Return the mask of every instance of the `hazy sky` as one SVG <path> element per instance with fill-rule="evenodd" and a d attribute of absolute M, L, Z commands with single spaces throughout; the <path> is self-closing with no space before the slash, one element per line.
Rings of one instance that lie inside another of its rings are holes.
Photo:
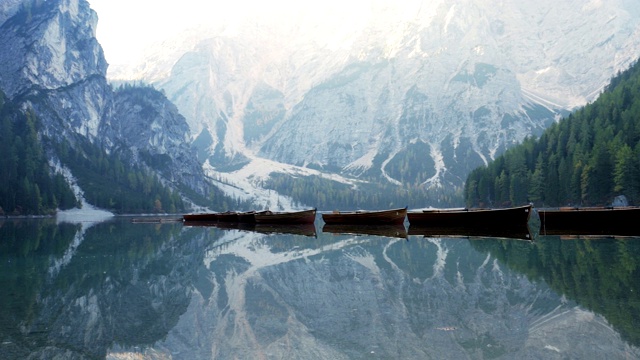
<path fill-rule="evenodd" d="M 223 1 L 181 0 L 172 2 L 152 0 L 89 0 L 91 6 L 98 14 L 99 19 L 97 31 L 97 36 L 110 63 L 124 63 L 139 55 L 144 45 L 167 38 L 180 30 L 207 20 L 214 21 L 224 13 L 228 17 L 236 16 L 237 10 L 233 8 L 238 1 Z"/>
<path fill-rule="evenodd" d="M 227 0 L 221 1 L 191 0 L 167 1 L 147 0 L 88 0 L 94 10 L 98 13 L 99 19 L 97 31 L 97 37 L 103 47 L 108 62 L 112 64 L 120 64 L 129 62 L 139 56 L 145 45 L 176 35 L 183 29 L 201 24 L 209 26 L 227 26 L 248 21 L 264 21 L 268 18 L 273 23 L 295 20 L 301 23 L 321 23 L 331 27 L 332 21 L 343 27 L 348 24 L 354 25 L 367 16 L 367 10 L 376 4 L 388 3 L 388 0 L 325 0 L 321 2 L 296 0 Z"/>

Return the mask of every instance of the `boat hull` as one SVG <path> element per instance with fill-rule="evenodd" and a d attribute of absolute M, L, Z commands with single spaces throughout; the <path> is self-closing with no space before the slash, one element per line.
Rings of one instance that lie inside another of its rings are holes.
<path fill-rule="evenodd" d="M 541 223 L 541 234 L 546 235 L 561 235 L 565 234 L 582 235 L 640 235 L 640 207 L 611 207 L 605 208 L 602 207 L 598 208 L 568 208 L 538 209 Z"/>
<path fill-rule="evenodd" d="M 325 223 L 330 225 L 343 224 L 347 224 L 352 225 L 356 224 L 369 225 L 394 224 L 403 224 L 405 220 L 407 212 L 407 208 L 397 209 L 375 211 L 338 212 L 330 213 L 325 213 L 321 215 Z"/>
<path fill-rule="evenodd" d="M 244 212 L 238 213 L 238 222 L 245 224 L 248 224 L 255 223 L 255 216 L 256 212 L 255 211 L 252 211 L 248 212 Z"/>
<path fill-rule="evenodd" d="M 497 227 L 510 228 L 519 228 L 526 227 L 529 221 L 533 208 L 532 204 L 518 207 L 493 209 L 442 209 L 426 210 L 419 212 L 409 212 L 407 215 L 410 225 L 423 227 L 427 226 L 438 227 L 454 227 L 458 228 L 467 227 L 478 229 Z"/>
<path fill-rule="evenodd" d="M 200 213 L 196 214 L 185 214 L 183 215 L 183 219 L 184 221 L 193 222 L 197 221 L 210 222 L 214 222 L 218 220 L 218 214 L 216 213 Z"/>
<path fill-rule="evenodd" d="M 225 212 L 223 213 L 218 213 L 217 218 L 218 222 L 231 223 L 238 223 L 239 221 L 239 214 L 236 212 Z"/>
<path fill-rule="evenodd" d="M 255 224 L 309 224 L 314 223 L 316 216 L 316 208 L 311 210 L 307 210 L 295 212 L 276 212 L 266 211 L 254 214 Z"/>

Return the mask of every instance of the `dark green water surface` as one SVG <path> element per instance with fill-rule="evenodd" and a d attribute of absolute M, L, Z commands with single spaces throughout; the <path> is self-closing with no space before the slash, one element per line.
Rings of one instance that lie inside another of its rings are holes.
<path fill-rule="evenodd" d="M 625 238 L 538 236 L 532 240 L 411 236 L 395 237 L 323 233 L 320 229 L 312 236 L 209 227 L 187 227 L 180 223 L 133 223 L 126 217 L 103 222 L 58 223 L 54 220 L 0 220 L 0 359 L 497 359 L 640 359 L 640 238 Z"/>

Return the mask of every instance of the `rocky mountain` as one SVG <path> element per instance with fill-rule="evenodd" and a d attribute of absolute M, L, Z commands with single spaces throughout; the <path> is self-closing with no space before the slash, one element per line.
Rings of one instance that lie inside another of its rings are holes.
<path fill-rule="evenodd" d="M 174 104 L 169 101 L 162 93 L 150 87 L 125 87 L 115 92 L 113 113 L 111 122 L 103 124 L 101 132 L 110 143 L 110 147 L 121 147 L 131 150 L 139 156 L 138 160 L 146 163 L 161 173 L 168 181 L 173 182 L 183 183 L 195 189 L 202 189 L 206 187 L 203 177 L 202 169 L 195 160 L 194 149 L 190 146 L 188 125 Z"/>
<path fill-rule="evenodd" d="M 594 99 L 612 76 L 635 60 L 640 49 L 640 5 L 632 1 L 569 0 L 565 1 L 465 1 L 444 0 L 436 1 L 410 1 L 394 7 L 385 2 L 339 9 L 331 23 L 318 23 L 306 16 L 289 16 L 289 20 L 261 18 L 243 23 L 230 30 L 222 24 L 215 30 L 180 34 L 179 42 L 170 40 L 152 49 L 143 63 L 112 69 L 109 76 L 115 79 L 147 79 L 163 89 L 187 119 L 194 143 L 200 150 L 202 162 L 209 159 L 209 174 L 234 176 L 223 168 L 228 165 L 245 166 L 246 172 L 258 171 L 252 160 L 261 158 L 347 177 L 400 185 L 420 185 L 430 187 L 460 187 L 470 169 L 486 163 L 528 135 L 536 135 L 567 112 Z"/>
<path fill-rule="evenodd" d="M 571 109 L 595 98 L 611 76 L 634 60 L 640 44 L 640 6 L 631 1 L 504 1 L 498 6 L 489 2 L 440 0 L 435 2 L 407 1 L 396 7 L 381 1 L 364 7 L 352 5 L 335 12 L 312 7 L 333 20 L 330 24 L 309 16 L 295 16 L 298 6 L 285 14 L 292 22 L 266 16 L 231 26 L 225 23 L 177 34 L 179 40 L 167 40 L 141 63 L 109 70 L 111 79 L 129 80 L 142 79 L 163 90 L 164 94 L 147 89 L 115 91 L 106 79 L 108 65 L 96 36 L 97 15 L 85 0 L 27 1 L 5 1 L 0 8 L 1 29 L 0 36 L 0 87 L 11 100 L 32 108 L 43 122 L 42 136 L 74 144 L 80 136 L 110 153 L 127 152 L 129 160 L 158 172 L 166 184 L 207 197 L 218 190 L 234 198 L 232 202 L 284 208 L 301 205 L 301 197 L 290 199 L 280 194 L 318 194 L 321 187 L 336 181 L 344 193 L 363 184 L 382 184 L 383 190 L 366 191 L 392 194 L 405 191 L 408 198 L 414 188 L 454 191 L 460 189 L 469 170 L 490 160 L 526 136 L 536 134 Z M 311 179 L 307 184 L 289 184 L 281 178 L 282 172 L 292 180 Z M 307 206 L 317 202 L 307 195 Z M 309 186 L 322 178 L 322 185 Z"/>
<path fill-rule="evenodd" d="M 26 1 L 8 2 L 0 7 L 2 23 L 0 29 L 0 87 L 12 101 L 19 103 L 25 108 L 32 108 L 42 124 L 41 134 L 58 143 L 67 142 L 73 146 L 86 140 L 110 154 L 117 153 L 127 157 L 129 162 L 141 165 L 157 173 L 168 186 L 202 196 L 208 196 L 209 187 L 201 166 L 195 159 L 196 153 L 189 143 L 189 127 L 175 106 L 160 92 L 151 88 L 129 87 L 115 92 L 106 79 L 107 64 L 101 47 L 96 38 L 97 15 L 85 0 Z M 55 152 L 49 148 L 49 155 L 53 164 L 58 162 Z"/>
<path fill-rule="evenodd" d="M 105 77 L 107 66 L 102 50 L 95 37 L 95 27 L 97 23 L 97 15 L 90 8 L 86 1 L 66 0 L 45 2 L 39 1 L 27 1 L 21 3 L 18 11 L 2 24 L 0 34 L 0 61 L 4 70 L 0 79 L 0 86 L 10 99 L 28 102 L 36 111 L 42 120 L 47 134 L 67 136 L 77 134 L 96 139 L 99 125 L 108 114 L 111 98 L 110 88 Z"/>

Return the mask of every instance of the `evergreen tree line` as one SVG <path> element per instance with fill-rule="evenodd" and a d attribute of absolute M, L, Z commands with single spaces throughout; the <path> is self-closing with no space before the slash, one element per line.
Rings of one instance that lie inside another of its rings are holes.
<path fill-rule="evenodd" d="M 78 184 L 83 191 L 85 199 L 92 205 L 118 213 L 175 213 L 184 211 L 185 207 L 180 194 L 164 185 L 155 174 L 139 165 L 134 165 L 126 160 L 128 154 L 107 153 L 102 149 L 86 140 L 81 139 L 72 147 L 65 141 L 53 145 L 58 156 L 63 164 L 68 167 L 77 179 Z"/>
<path fill-rule="evenodd" d="M 32 111 L 22 112 L 0 92 L 0 185 L 0 215 L 30 215 L 55 213 L 56 209 L 67 209 L 75 207 L 77 203 L 75 196 L 62 175 L 52 173 L 38 135 L 39 122 Z"/>
<path fill-rule="evenodd" d="M 423 208 L 429 206 L 450 207 L 460 202 L 461 196 L 459 192 L 448 191 L 441 189 L 429 190 L 422 186 L 407 186 L 403 187 L 391 185 L 382 185 L 372 182 L 359 184 L 356 189 L 352 186 L 316 176 L 302 177 L 293 177 L 285 175 L 272 174 L 270 179 L 263 187 L 291 196 L 294 201 L 300 205 L 304 204 L 315 207 L 321 210 L 339 210 L 343 211 L 361 209 L 380 209 L 396 207 Z"/>
<path fill-rule="evenodd" d="M 140 166 L 134 166 L 124 160 L 125 155 L 108 154 L 96 145 L 86 140 L 78 140 L 73 148 L 65 141 L 58 143 L 37 134 L 41 124 L 33 111 L 22 111 L 0 91 L 0 163 L 0 215 L 39 215 L 54 214 L 57 209 L 69 209 L 80 205 L 68 183 L 61 174 L 53 172 L 47 160 L 47 149 L 53 149 L 63 164 L 69 168 L 77 179 L 87 201 L 93 205 L 119 213 L 138 213 L 142 212 L 175 213 L 185 210 L 181 196 L 167 187 L 151 172 Z"/>
<path fill-rule="evenodd" d="M 418 188 L 426 181 L 436 174 L 435 163 L 429 155 L 430 151 L 430 146 L 423 142 L 419 141 L 412 144 L 408 144 L 405 149 L 396 154 L 393 159 L 385 166 L 385 171 L 388 175 L 409 187 Z"/>
<path fill-rule="evenodd" d="M 617 195 L 625 195 L 631 204 L 640 204 L 640 66 L 637 62 L 628 70 L 617 75 L 597 100 L 589 104 L 547 129 L 539 139 L 527 138 L 522 144 L 507 151 L 487 166 L 478 168 L 471 172 L 466 181 L 464 195 L 467 206 L 503 206 L 516 205 L 532 202 L 537 206 L 588 206 L 609 205 Z"/>

